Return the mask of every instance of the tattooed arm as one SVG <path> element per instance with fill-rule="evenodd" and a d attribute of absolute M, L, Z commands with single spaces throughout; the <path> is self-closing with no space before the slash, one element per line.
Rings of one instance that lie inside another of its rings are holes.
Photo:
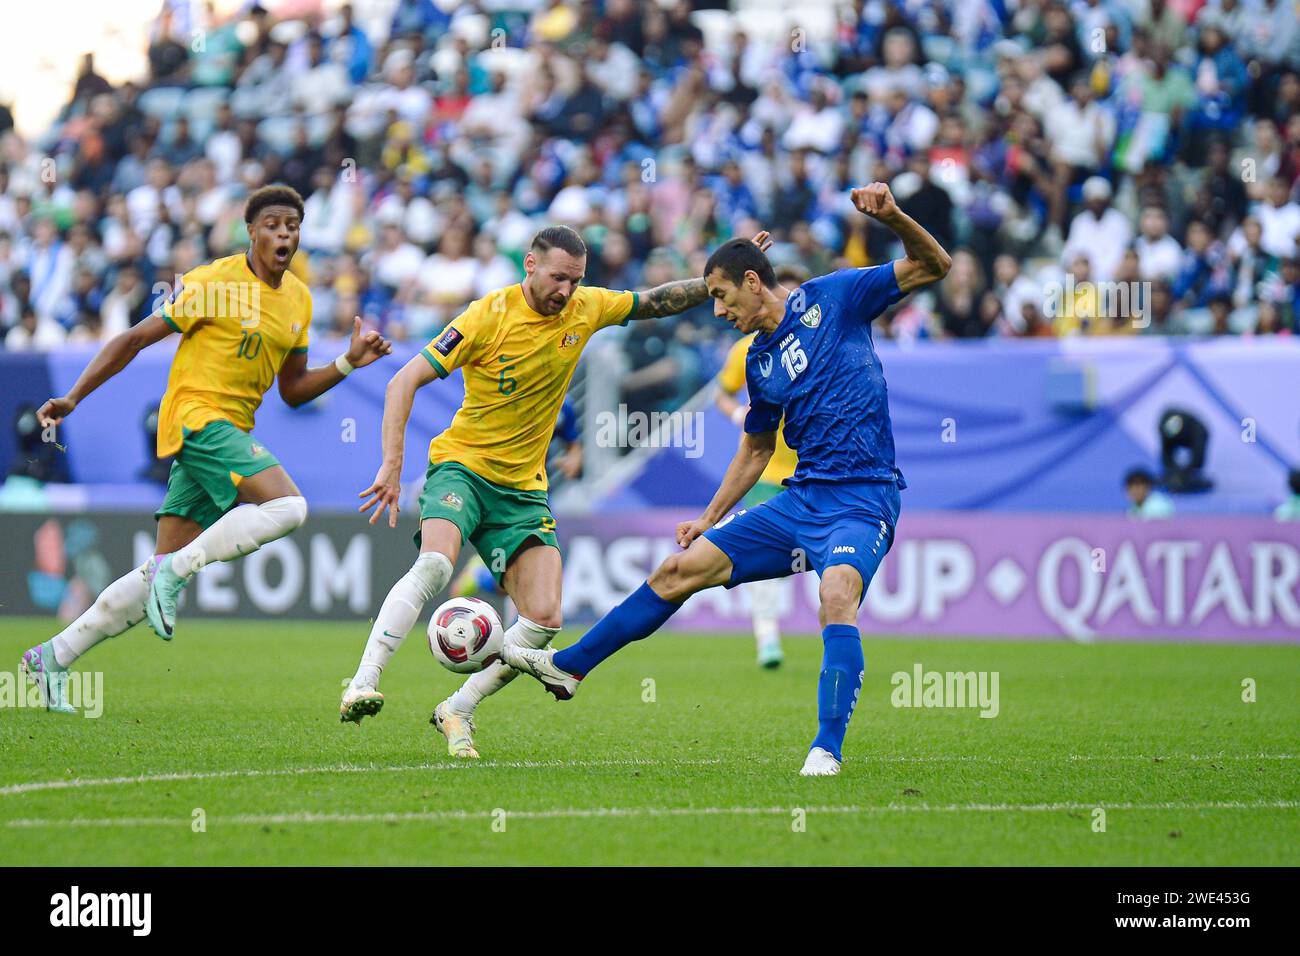
<path fill-rule="evenodd" d="M 639 293 L 636 305 L 628 317 L 633 320 L 660 317 L 678 314 L 702 303 L 710 297 L 704 279 L 696 278 L 669 282 Z"/>
<path fill-rule="evenodd" d="M 679 314 L 704 302 L 710 297 L 704 278 L 670 281 L 638 294 L 637 305 L 629 315 L 629 319 L 634 320 Z M 764 253 L 772 244 L 768 231 L 760 231 L 752 240 Z"/>

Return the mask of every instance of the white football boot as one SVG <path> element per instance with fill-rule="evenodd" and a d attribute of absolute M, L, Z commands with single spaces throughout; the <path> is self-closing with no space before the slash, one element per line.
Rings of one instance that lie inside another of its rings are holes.
<path fill-rule="evenodd" d="M 458 714 L 451 710 L 448 701 L 444 701 L 436 706 L 430 721 L 447 740 L 448 754 L 454 757 L 476 759 L 480 756 L 474 746 L 473 738 L 474 726 L 472 717 Z"/>
<path fill-rule="evenodd" d="M 549 648 L 536 648 L 507 639 L 502 648 L 501 659 L 512 668 L 535 678 L 560 701 L 571 699 L 575 694 L 581 679 L 555 666 L 553 660 L 556 650 Z"/>
<path fill-rule="evenodd" d="M 349 682 L 343 693 L 340 708 L 340 722 L 352 722 L 359 725 L 363 717 L 377 715 L 382 708 L 385 698 L 376 688 Z"/>
<path fill-rule="evenodd" d="M 832 776 L 838 774 L 841 769 L 841 762 L 826 750 L 820 747 L 812 747 L 800 772 L 800 776 Z"/>

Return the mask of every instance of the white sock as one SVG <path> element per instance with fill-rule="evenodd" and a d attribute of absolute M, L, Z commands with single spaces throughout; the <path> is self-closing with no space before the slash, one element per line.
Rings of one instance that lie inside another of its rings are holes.
<path fill-rule="evenodd" d="M 172 571 L 187 578 L 210 562 L 230 560 L 256 551 L 263 545 L 287 535 L 305 522 L 307 515 L 307 503 L 302 496 L 285 496 L 256 505 L 244 504 L 229 511 L 189 543 L 172 554 Z"/>
<path fill-rule="evenodd" d="M 382 671 L 417 620 L 425 604 L 445 588 L 450 580 L 453 568 L 450 560 L 443 554 L 436 552 L 425 552 L 420 554 L 413 566 L 390 590 L 375 618 L 359 667 L 351 683 L 353 687 L 363 686 L 377 688 Z"/>
<path fill-rule="evenodd" d="M 459 716 L 471 716 L 483 699 L 497 692 L 516 677 L 519 672 L 498 660 L 485 669 L 470 676 L 448 700 L 448 707 Z M 514 639 L 536 648 L 545 647 L 561 629 L 541 626 L 520 616 L 506 633 L 506 641 Z"/>
<path fill-rule="evenodd" d="M 131 627 L 145 616 L 145 603 L 148 593 L 148 587 L 143 574 L 143 568 L 136 568 L 112 583 L 100 593 L 93 605 L 66 628 L 52 639 L 57 664 L 65 667 L 69 666 L 99 642 L 118 635 Z"/>
<path fill-rule="evenodd" d="M 777 579 L 750 582 L 745 585 L 751 609 L 754 632 L 760 650 L 780 643 L 779 623 L 781 586 Z"/>

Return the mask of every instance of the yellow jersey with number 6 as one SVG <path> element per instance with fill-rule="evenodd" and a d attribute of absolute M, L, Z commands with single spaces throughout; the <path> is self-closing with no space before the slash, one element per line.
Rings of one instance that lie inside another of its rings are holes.
<path fill-rule="evenodd" d="M 227 420 L 243 431 L 252 431 L 255 413 L 289 353 L 307 351 L 312 299 L 308 287 L 291 272 L 285 271 L 279 288 L 272 288 L 253 273 L 243 252 L 197 267 L 182 277 L 180 290 L 160 311 L 165 321 L 182 336 L 171 365 L 167 389 L 160 408 L 156 450 L 160 458 L 177 453 L 183 445 L 185 430 L 196 431 L 214 421 Z"/>
<path fill-rule="evenodd" d="M 635 307 L 637 293 L 579 286 L 562 312 L 552 316 L 539 315 L 527 303 L 520 283 L 479 298 L 447 326 L 421 353 L 441 378 L 457 368 L 463 369 L 465 396 L 449 427 L 430 442 L 430 462 L 457 462 L 490 482 L 520 490 L 547 490 L 545 457 L 561 406 L 580 355 L 595 330 L 626 322 Z"/>

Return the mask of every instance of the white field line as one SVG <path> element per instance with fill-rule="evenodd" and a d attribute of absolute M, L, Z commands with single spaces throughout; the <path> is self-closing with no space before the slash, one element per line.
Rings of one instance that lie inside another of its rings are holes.
<path fill-rule="evenodd" d="M 448 763 L 431 763 L 396 765 L 355 765 L 351 764 L 279 769 L 238 769 L 211 771 L 186 771 L 128 776 L 97 778 L 80 778 L 12 784 L 0 788 L 0 797 L 41 791 L 130 785 L 161 782 L 181 782 L 220 779 L 278 777 L 347 773 L 404 773 L 413 772 L 471 770 L 480 768 L 535 769 L 603 768 L 655 766 L 707 766 L 721 763 L 716 759 L 669 761 L 628 759 L 622 760 L 483 761 Z"/>
<path fill-rule="evenodd" d="M 344 773 L 400 773 L 486 769 L 572 769 L 634 767 L 713 766 L 723 763 L 720 759 L 664 761 L 644 759 L 578 760 L 488 761 L 391 765 L 336 765 L 275 769 L 237 769 L 206 771 L 183 771 L 127 776 L 39 781 L 0 786 L 0 796 L 10 796 L 36 792 L 94 787 L 128 786 L 148 783 L 297 776 Z M 1012 764 L 1093 761 L 1198 762 L 1276 760 L 1295 760 L 1299 755 L 1290 753 L 1254 754 L 1083 755 L 1073 754 L 1057 757 L 1026 756 L 1009 758 L 978 755 L 868 756 L 850 758 L 865 763 L 937 763 L 964 762 L 994 764 Z M 764 757 L 743 759 L 747 765 L 763 765 L 778 762 L 780 758 Z"/>
<path fill-rule="evenodd" d="M 302 813 L 208 817 L 208 826 L 262 826 L 310 824 L 387 823 L 432 823 L 461 820 L 496 820 L 503 811 L 507 819 L 577 819 L 600 818 L 791 815 L 795 807 L 773 807 L 736 806 L 730 807 L 577 807 L 519 811 L 455 810 L 399 813 Z M 1090 811 L 1099 805 L 1110 811 L 1201 811 L 1269 809 L 1300 810 L 1300 800 L 1246 802 L 1240 801 L 1201 802 L 1008 804 L 1004 803 L 930 804 L 892 804 L 880 806 L 837 805 L 800 807 L 807 814 L 865 815 L 903 813 L 1021 813 Z M 35 819 L 17 819 L 4 823 L 6 829 L 172 827 L 190 827 L 193 819 L 187 815 L 170 817 Z"/>

